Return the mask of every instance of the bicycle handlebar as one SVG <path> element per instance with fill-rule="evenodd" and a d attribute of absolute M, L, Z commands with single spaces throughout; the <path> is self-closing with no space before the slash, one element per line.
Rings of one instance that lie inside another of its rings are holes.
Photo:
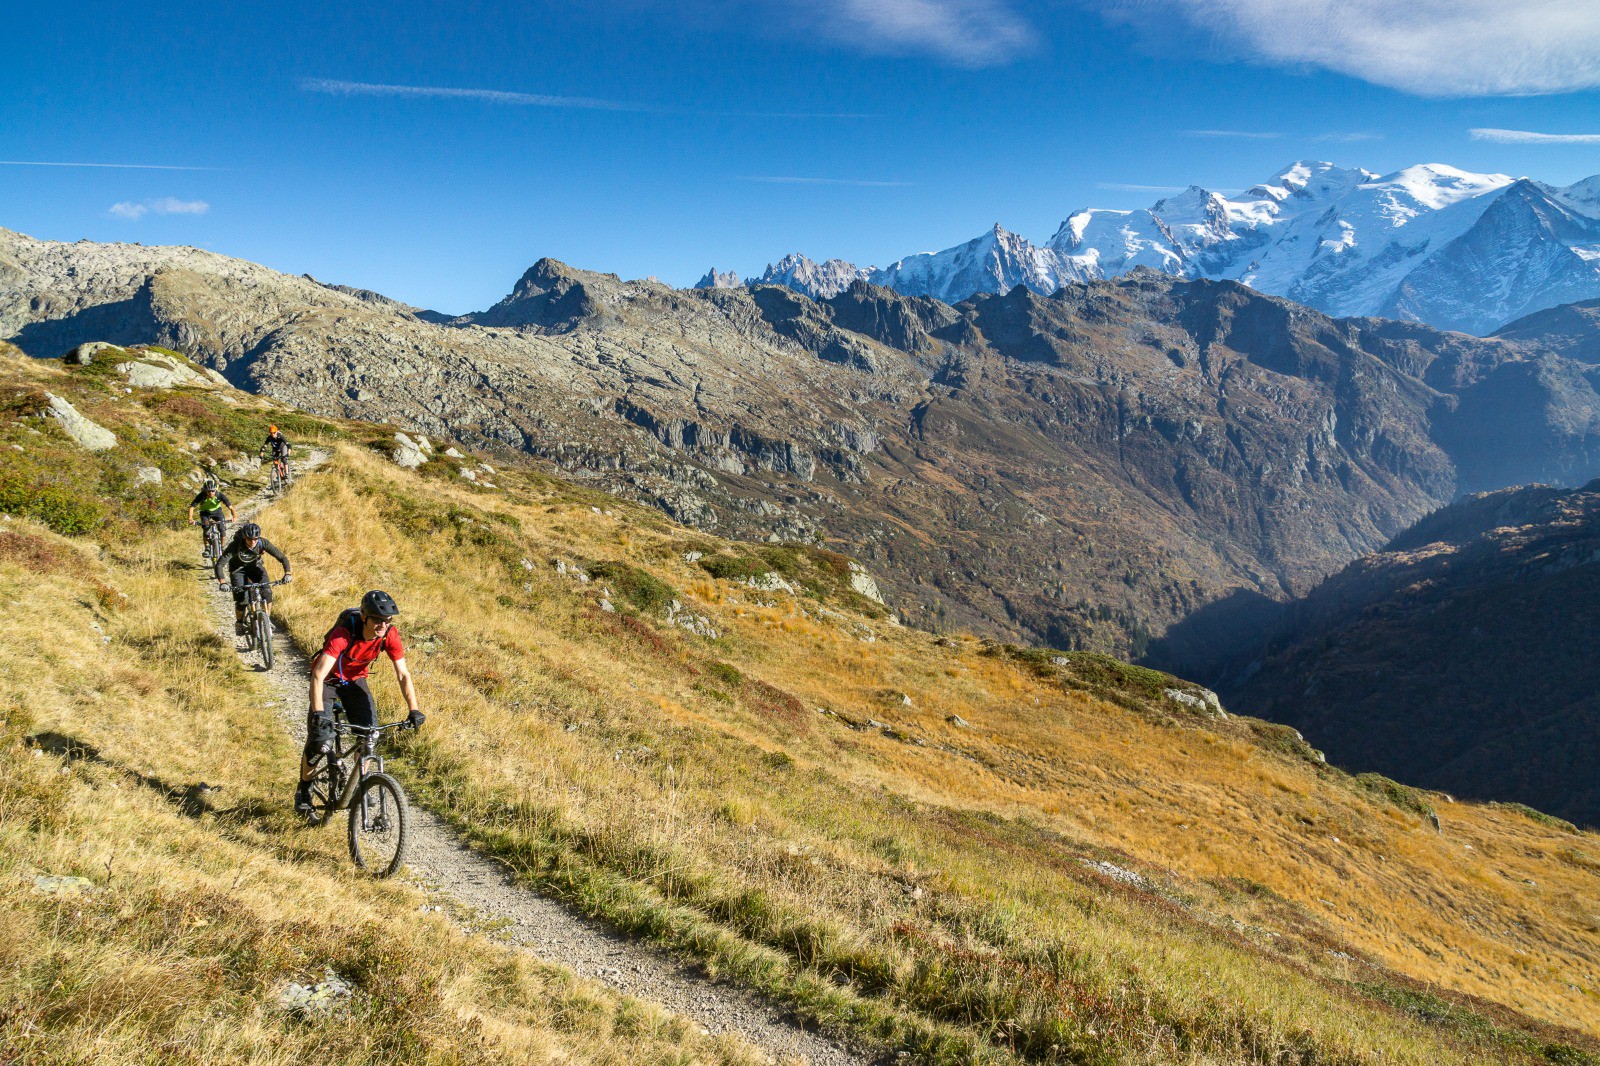
<path fill-rule="evenodd" d="M 390 730 L 409 727 L 409 720 L 400 720 L 392 723 L 369 726 L 363 726 L 346 723 L 335 722 L 335 731 L 339 733 L 358 733 L 362 734 L 379 733 Z"/>
<path fill-rule="evenodd" d="M 238 586 L 241 591 L 254 588 L 263 588 L 273 586 L 281 585 L 286 582 L 281 578 L 275 581 L 248 583 Z"/>

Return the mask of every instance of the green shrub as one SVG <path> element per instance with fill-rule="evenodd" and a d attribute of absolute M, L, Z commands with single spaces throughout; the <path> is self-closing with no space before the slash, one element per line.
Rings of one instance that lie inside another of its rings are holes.
<path fill-rule="evenodd" d="M 626 563 L 601 561 L 589 563 L 586 568 L 592 578 L 608 582 L 617 595 L 625 599 L 641 610 L 648 611 L 665 611 L 676 598 L 676 591 L 669 585 L 643 570 Z"/>
<path fill-rule="evenodd" d="M 1424 817 L 1435 813 L 1417 790 L 1378 774 L 1369 772 L 1356 775 L 1353 779 L 1355 784 L 1366 791 L 1382 798 L 1400 808 Z"/>
<path fill-rule="evenodd" d="M 1547 814 L 1524 804 L 1516 802 L 1497 802 L 1489 805 L 1496 808 L 1513 812 L 1539 824 L 1565 832 L 1575 833 L 1579 831 L 1576 825 L 1558 817 Z"/>
<path fill-rule="evenodd" d="M 0 473 L 0 512 L 38 520 L 55 532 L 64 535 L 83 535 L 100 529 L 106 522 L 106 512 L 100 504 L 86 495 L 62 486 L 27 478 L 16 473 Z"/>
<path fill-rule="evenodd" d="M 769 567 L 764 561 L 746 556 L 730 556 L 719 555 L 702 558 L 698 564 L 713 577 L 721 580 L 740 581 L 748 580 L 768 571 Z"/>
<path fill-rule="evenodd" d="M 1320 763 L 1316 750 L 1301 737 L 1298 731 L 1287 725 L 1256 720 L 1249 720 L 1248 725 L 1251 732 L 1262 747 L 1294 758 Z"/>

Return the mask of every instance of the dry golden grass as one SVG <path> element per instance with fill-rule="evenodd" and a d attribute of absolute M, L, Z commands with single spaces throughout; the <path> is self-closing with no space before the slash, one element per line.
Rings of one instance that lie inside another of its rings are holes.
<path fill-rule="evenodd" d="M 498 492 L 470 487 L 443 461 L 410 475 L 352 444 L 261 518 L 298 573 L 276 608 L 299 642 L 313 648 L 336 611 L 373 585 L 396 594 L 430 725 L 394 762 L 405 782 L 543 888 L 794 1004 L 798 1012 L 933 1061 L 1388 1063 L 1595 1062 L 1600 1020 L 1600 842 L 1503 810 L 1431 798 L 1445 829 L 1436 835 L 1406 789 L 1370 789 L 1296 754 L 1304 748 L 1244 720 L 1200 720 L 1160 695 L 1160 678 L 901 629 L 824 580 L 808 595 L 760 593 L 684 560 L 689 549 L 745 558 L 768 549 L 723 544 L 645 511 L 518 469 L 497 472 Z M 190 534 L 157 534 L 137 553 L 115 536 L 109 556 L 15 522 L 0 551 L 0 703 L 11 729 L 60 734 L 98 753 L 65 763 L 8 745 L 0 778 L 0 884 L 0 945 L 0 975 L 0 1042 L 15 1035 L 65 1062 L 88 1057 L 273 1062 L 315 1054 L 342 1060 L 468 1061 L 504 1055 L 585 1060 L 737 1057 L 638 1010 L 417 917 L 407 889 L 356 880 L 334 842 L 296 832 L 286 810 L 294 753 L 229 652 L 197 635 L 209 632 L 191 577 L 166 565 L 190 551 Z M 250 434 L 267 409 L 248 399 L 142 405 L 90 392 L 79 404 L 150 454 L 210 427 L 231 439 Z M 363 979 L 366 1026 L 308 1028 L 269 1008 L 275 984 L 326 964 Z M 69 472 L 103 488 L 115 530 L 142 520 L 117 493 L 126 459 L 107 452 Z M 34 873 L 83 873 L 101 890 L 75 905 L 27 891 Z M 81 383 L 58 368 L 3 366 L 0 375 L 64 392 Z M 720 632 L 708 639 L 667 623 L 663 595 Z M 35 438 L 0 411 L 0 435 L 46 454 L 61 442 Z M 375 427 L 307 424 L 328 439 L 378 440 Z M 352 915 L 360 937 L 328 934 L 329 911 Z M 606 575 L 588 584 L 556 572 L 556 561 Z M 202 779 L 224 790 L 207 798 L 187 791 Z"/>
<path fill-rule="evenodd" d="M 299 828 L 286 805 L 298 753 L 232 649 L 213 635 L 189 533 L 160 534 L 137 546 L 114 546 L 106 558 L 29 523 L 7 521 L 0 535 L 0 1063 L 396 1063 L 579 1062 L 608 1064 L 756 1061 L 743 1046 L 702 1037 L 697 1028 L 456 929 L 439 914 L 418 914 L 426 896 L 399 882 L 375 883 L 354 873 L 336 835 Z M 285 982 L 319 980 L 326 966 L 356 985 L 352 1008 L 326 1018 L 303 1019 L 277 1006 Z M 52 895 L 37 891 L 35 877 L 75 875 L 93 883 L 85 894 Z"/>
<path fill-rule="evenodd" d="M 711 580 L 682 550 L 711 542 L 644 512 L 525 473 L 500 471 L 498 493 L 405 474 L 362 450 L 341 448 L 336 464 L 262 518 L 304 578 L 279 608 L 298 640 L 314 646 L 337 610 L 374 585 L 395 593 L 431 725 L 401 771 L 478 838 L 524 867 L 530 878 L 619 923 L 649 932 L 834 1024 L 866 1030 L 935 1058 L 1008 1057 L 1086 1061 L 1438 1062 L 1544 1061 L 1546 1043 L 1587 1062 L 1600 1032 L 1600 842 L 1481 805 L 1438 803 L 1444 832 L 1323 767 L 1256 741 L 1249 725 L 1138 712 L 1066 686 L 1057 672 L 970 640 L 945 642 L 810 599 Z M 665 624 L 659 611 L 600 611 L 604 584 L 557 574 L 556 563 L 627 562 L 671 586 L 686 611 L 708 617 L 721 636 L 705 639 Z M 894 729 L 851 728 L 872 718 Z"/>

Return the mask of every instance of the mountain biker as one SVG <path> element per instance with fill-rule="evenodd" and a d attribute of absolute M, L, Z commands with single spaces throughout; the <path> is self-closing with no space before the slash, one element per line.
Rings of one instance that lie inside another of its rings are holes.
<path fill-rule="evenodd" d="M 264 556 L 269 555 L 276 559 L 283 569 L 283 581 L 287 583 L 292 579 L 289 560 L 281 551 L 262 537 L 260 526 L 252 521 L 241 526 L 214 562 L 214 572 L 219 586 L 226 587 L 231 583 L 234 589 L 235 613 L 235 631 L 237 635 L 245 635 L 244 613 L 246 602 L 245 584 L 267 583 L 269 579 L 264 563 Z M 270 585 L 262 590 L 264 602 L 272 603 L 272 591 Z M 230 575 L 225 579 L 222 572 L 226 563 Z"/>
<path fill-rule="evenodd" d="M 221 492 L 215 480 L 208 477 L 197 495 L 192 500 L 189 506 L 188 517 L 190 524 L 196 524 L 198 510 L 203 540 L 208 525 L 215 524 L 219 526 L 219 536 L 225 534 L 226 526 L 222 517 L 223 508 L 227 510 L 229 521 L 237 521 L 237 515 L 226 495 Z"/>
<path fill-rule="evenodd" d="M 259 452 L 259 456 L 264 459 L 270 453 L 274 467 L 278 467 L 281 479 L 287 480 L 287 460 L 291 450 L 291 445 L 275 425 L 269 425 L 268 432 Z"/>
<path fill-rule="evenodd" d="M 398 628 L 392 620 L 400 611 L 389 594 L 379 589 L 365 593 L 358 608 L 345 609 L 325 636 L 323 648 L 312 663 L 307 733 L 295 803 L 297 811 L 307 812 L 312 809 L 309 783 L 324 745 L 333 741 L 332 702 L 337 698 L 350 725 L 371 726 L 376 724 L 375 708 L 367 679 L 368 667 L 384 653 L 391 659 L 402 695 L 409 710 L 407 725 L 417 730 L 426 718 L 418 708 L 413 680 L 407 664 Z"/>

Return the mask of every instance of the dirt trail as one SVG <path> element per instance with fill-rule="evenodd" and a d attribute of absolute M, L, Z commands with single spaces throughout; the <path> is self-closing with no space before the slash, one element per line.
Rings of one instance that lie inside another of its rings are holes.
<path fill-rule="evenodd" d="M 775 1060 L 825 1066 L 864 1066 L 874 1060 L 788 1019 L 780 1008 L 742 989 L 714 982 L 663 952 L 610 930 L 516 883 L 505 864 L 469 848 L 442 820 L 412 803 L 405 871 L 415 882 L 483 919 L 504 919 L 496 936 L 546 961 L 567 966 L 579 974 L 694 1021 L 707 1033 L 737 1035 Z M 231 594 L 219 589 L 206 572 L 217 633 L 230 641 L 261 675 L 286 726 L 298 740 L 304 737 L 309 661 L 281 631 L 275 643 L 275 663 L 272 671 L 261 672 L 258 658 L 244 649 L 243 638 L 234 637 Z M 272 501 L 256 497 L 238 506 L 239 523 L 249 520 Z M 328 451 L 317 449 L 296 467 L 303 476 L 332 458 Z M 286 773 L 283 800 L 290 803 L 292 780 Z M 418 677 L 419 688 L 426 692 L 426 676 Z M 292 594 L 292 584 L 278 594 Z"/>

